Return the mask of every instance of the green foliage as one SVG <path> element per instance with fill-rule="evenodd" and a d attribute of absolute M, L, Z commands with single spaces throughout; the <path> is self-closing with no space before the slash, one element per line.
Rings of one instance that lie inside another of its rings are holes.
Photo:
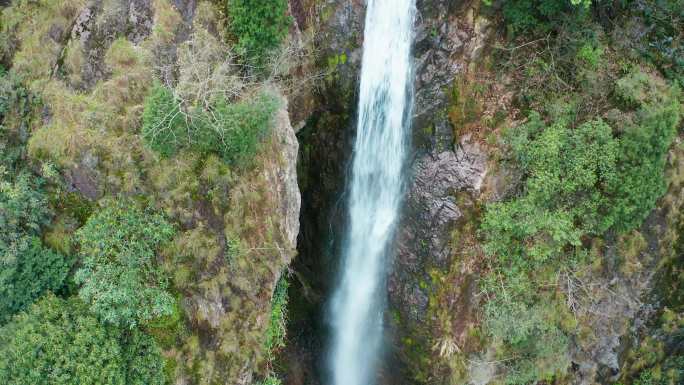
<path fill-rule="evenodd" d="M 125 370 L 126 385 L 166 385 L 164 361 L 160 349 L 154 339 L 150 336 L 135 329 L 122 332 L 119 340 L 122 347 L 122 359 Z"/>
<path fill-rule="evenodd" d="M 143 138 L 150 148 L 165 157 L 169 157 L 175 155 L 184 142 L 187 142 L 188 131 L 184 129 L 186 128 L 185 116 L 181 113 L 179 101 L 175 97 L 170 89 L 156 82 L 145 101 L 145 104 L 142 121 L 143 121 L 142 132 Z"/>
<path fill-rule="evenodd" d="M 215 104 L 214 114 L 215 118 L 210 120 L 213 127 L 218 127 L 217 136 L 214 140 L 214 145 L 219 147 L 219 153 L 223 159 L 232 164 L 245 164 L 253 158 L 258 148 L 258 144 L 263 140 L 269 131 L 272 123 L 273 115 L 278 105 L 278 101 L 272 95 L 261 94 L 253 101 L 247 101 L 235 103 L 229 103 L 224 100 L 220 100 Z"/>
<path fill-rule="evenodd" d="M 589 42 L 585 42 L 579 49 L 577 53 L 577 58 L 585 63 L 589 69 L 595 70 L 597 68 L 604 53 L 603 48 L 599 46 L 595 46 Z"/>
<path fill-rule="evenodd" d="M 635 385 L 672 385 L 681 384 L 684 379 L 684 356 L 680 355 L 673 355 L 666 358 L 658 370 L 648 369 L 642 371 L 632 384 Z"/>
<path fill-rule="evenodd" d="M 279 349 L 285 346 L 286 328 L 286 321 L 289 283 L 286 277 L 283 275 L 278 282 L 275 289 L 271 303 L 271 309 L 269 323 L 264 342 L 264 349 L 268 352 L 267 354 L 272 358 L 273 353 Z"/>
<path fill-rule="evenodd" d="M 286 341 L 285 342 L 287 327 L 286 322 L 287 312 L 289 283 L 286 276 L 282 275 L 276 285 L 271 302 L 271 307 L 269 323 L 265 336 L 263 347 L 270 365 L 275 358 L 275 355 L 279 349 L 285 347 Z M 267 377 L 262 381 L 258 382 L 258 385 L 281 385 L 282 382 L 273 373 L 269 373 Z"/>
<path fill-rule="evenodd" d="M 625 121 L 619 138 L 615 138 L 610 126 L 600 120 L 590 121 L 572 130 L 563 120 L 547 126 L 536 113 L 531 114 L 529 122 L 516 129 L 508 138 L 513 156 L 524 175 L 524 190 L 521 196 L 512 201 L 489 204 L 481 228 L 487 236 L 486 250 L 504 265 L 533 266 L 561 253 L 567 245 L 578 246 L 584 235 L 599 235 L 612 227 L 623 231 L 637 227 L 655 206 L 655 202 L 665 191 L 664 171 L 667 153 L 676 133 L 681 112 L 676 90 L 659 85 L 655 79 L 641 73 L 636 73 L 617 81 L 616 92 L 625 103 L 639 107 L 634 119 Z"/>
<path fill-rule="evenodd" d="M 26 308 L 47 291 L 56 292 L 62 288 L 69 272 L 71 264 L 60 254 L 48 249 L 44 248 L 38 238 L 32 238 L 28 249 L 22 251 L 14 265 L 0 267 L 0 324 L 6 323 L 10 316 Z"/>
<path fill-rule="evenodd" d="M 0 235 L 0 266 L 16 264 L 18 256 L 30 248 L 33 237 L 40 235 L 40 228 L 49 222 L 52 216 L 45 196 L 40 189 L 42 181 L 25 172 L 21 172 L 14 181 L 0 174 L 0 214 L 0 227 L 2 231 Z M 0 165 L 0 172 L 4 171 Z"/>
<path fill-rule="evenodd" d="M 612 218 L 606 215 L 611 207 L 609 187 L 617 177 L 618 141 L 614 138 L 610 127 L 601 120 L 587 122 L 574 129 L 562 120 L 548 126 L 534 112 L 526 123 L 507 135 L 513 157 L 523 173 L 524 182 L 521 194 L 512 200 L 488 204 L 480 229 L 485 236 L 485 251 L 494 257 L 491 274 L 483 279 L 483 289 L 495 298 L 486 303 L 485 328 L 490 337 L 501 345 L 499 352 L 502 358 L 516 356 L 515 360 L 506 363 L 506 384 L 522 384 L 552 378 L 570 365 L 566 355 L 568 347 L 568 338 L 556 323 L 554 311 L 563 305 L 551 300 L 539 287 L 544 281 L 544 269 L 574 265 L 576 258 L 567 255 L 568 247 L 580 247 L 583 236 L 601 233 L 613 225 Z"/>
<path fill-rule="evenodd" d="M 514 35 L 518 35 L 531 32 L 538 34 L 546 33 L 557 28 L 560 23 L 575 19 L 581 18 L 587 14 L 591 0 L 511 0 L 503 2 L 502 11 L 503 16 L 509 30 Z"/>
<path fill-rule="evenodd" d="M 547 379 L 567 368 L 567 361 L 549 359 L 563 356 L 567 350 L 567 338 L 559 325 L 565 322 L 548 310 L 548 304 L 563 308 L 544 287 L 557 271 L 571 271 L 583 263 L 587 253 L 581 244 L 589 237 L 600 236 L 610 229 L 625 231 L 639 227 L 665 191 L 665 165 L 668 151 L 675 137 L 681 114 L 678 89 L 667 86 L 661 79 L 641 72 L 635 72 L 616 81 L 614 96 L 623 110 L 618 118 L 612 118 L 613 128 L 601 119 L 590 120 L 573 128 L 563 114 L 558 114 L 556 122 L 547 125 L 536 112 L 531 114 L 527 123 L 508 133 L 505 138 L 513 158 L 521 173 L 523 182 L 520 194 L 511 200 L 488 204 L 480 227 L 485 239 L 484 250 L 493 257 L 490 274 L 483 279 L 483 290 L 494 298 L 486 303 L 485 326 L 491 338 L 500 343 L 503 351 L 517 358 L 508 364 L 506 382 L 518 384 Z"/>
<path fill-rule="evenodd" d="M 86 306 L 77 299 L 63 300 L 49 295 L 32 306 L 28 312 L 20 314 L 0 329 L 0 383 L 18 385 L 62 385 L 85 384 L 120 385 L 161 385 L 165 383 L 160 352 L 151 339 L 134 330 L 123 332 L 112 326 L 104 326 L 98 322 L 97 318 L 89 313 Z"/>
<path fill-rule="evenodd" d="M 199 107 L 191 107 L 189 111 L 182 111 L 179 100 L 175 98 L 172 91 L 157 83 L 145 103 L 142 132 L 143 138 L 149 147 L 166 157 L 173 156 L 181 149 L 186 148 L 203 153 L 217 153 L 229 164 L 245 165 L 255 156 L 260 142 L 265 138 L 269 131 L 274 113 L 278 106 L 278 99 L 267 93 L 261 93 L 252 100 L 246 100 L 230 103 L 219 97 L 207 112 Z"/>
<path fill-rule="evenodd" d="M 236 50 L 253 64 L 259 66 L 263 65 L 268 53 L 279 46 L 287 34 L 291 21 L 287 13 L 287 0 L 272 0 L 267 2 L 260 0 L 227 0 L 227 11 L 230 21 L 230 29 L 237 39 Z"/>
<path fill-rule="evenodd" d="M 268 376 L 267 378 L 262 381 L 257 384 L 259 385 L 280 385 L 283 383 L 276 377 L 272 376 Z"/>
<path fill-rule="evenodd" d="M 134 201 L 124 198 L 114 201 L 108 201 L 102 209 L 96 212 L 76 234 L 81 247 L 82 267 L 76 272 L 75 281 L 82 285 L 78 294 L 104 322 L 130 327 L 147 322 L 156 318 L 172 314 L 174 301 L 173 297 L 166 291 L 167 281 L 156 264 L 155 250 L 163 243 L 171 239 L 174 233 L 173 227 L 160 215 L 138 208 Z"/>
<path fill-rule="evenodd" d="M 24 119 L 32 99 L 15 76 L 0 71 L 0 132 L 0 226 L 1 230 L 0 235 L 0 324 L 6 323 L 10 316 L 25 308 L 46 291 L 56 291 L 62 287 L 70 269 L 70 263 L 61 255 L 44 247 L 40 240 L 42 227 L 49 223 L 53 215 L 43 188 L 44 181 L 26 170 L 23 162 L 24 148 L 18 126 L 26 124 Z"/>
<path fill-rule="evenodd" d="M 586 123 L 571 131 L 563 121 L 546 127 L 537 114 L 532 114 L 528 123 L 518 128 L 510 138 L 512 153 L 526 176 L 523 194 L 519 198 L 506 202 L 495 203 L 488 206 L 481 228 L 487 236 L 485 247 L 488 253 L 497 255 L 497 262 L 508 269 L 527 269 L 543 264 L 550 258 L 558 256 L 568 244 L 578 246 L 583 235 L 601 233 L 612 225 L 611 218 L 605 215 L 611 206 L 605 189 L 615 181 L 618 143 L 612 136 L 610 127 L 601 120 Z"/>
<path fill-rule="evenodd" d="M 657 200 L 667 191 L 664 175 L 668 151 L 676 135 L 682 113 L 678 89 L 669 87 L 650 75 L 638 71 L 617 81 L 616 93 L 619 98 L 631 107 L 638 108 L 633 119 L 622 122 L 618 163 L 619 178 L 613 181 L 611 188 L 615 197 L 611 214 L 615 219 L 616 228 L 620 230 L 628 230 L 639 226 L 654 207 Z"/>
<path fill-rule="evenodd" d="M 533 383 L 539 380 L 551 380 L 557 373 L 561 373 L 569 367 L 570 361 L 567 354 L 569 339 L 555 324 L 549 316 L 556 310 L 551 306 L 540 304 L 529 306 L 517 301 L 495 300 L 487 303 L 485 310 L 487 331 L 497 342 L 505 344 L 508 353 L 515 355 L 516 359 L 506 363 L 507 374 L 505 382 L 509 384 L 524 384 Z"/>
<path fill-rule="evenodd" d="M 17 174 L 17 163 L 21 158 L 23 151 L 23 145 L 19 131 L 19 127 L 27 122 L 24 121 L 35 98 L 22 86 L 19 78 L 15 75 L 10 73 L 0 73 L 0 167 L 5 167 L 6 172 Z"/>
<path fill-rule="evenodd" d="M 645 38 L 648 43 L 643 45 L 641 49 L 642 53 L 656 65 L 665 76 L 678 82 L 680 87 L 684 87 L 684 0 L 657 0 L 640 2 L 639 7 L 635 7 L 637 11 L 644 20 L 645 25 L 649 27 Z"/>

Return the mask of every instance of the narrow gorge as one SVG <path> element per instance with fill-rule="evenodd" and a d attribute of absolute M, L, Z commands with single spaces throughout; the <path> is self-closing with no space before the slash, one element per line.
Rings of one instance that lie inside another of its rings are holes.
<path fill-rule="evenodd" d="M 684 383 L 684 15 L 680 0 L 0 0 L 0 384 L 33 385 L 676 385 Z"/>

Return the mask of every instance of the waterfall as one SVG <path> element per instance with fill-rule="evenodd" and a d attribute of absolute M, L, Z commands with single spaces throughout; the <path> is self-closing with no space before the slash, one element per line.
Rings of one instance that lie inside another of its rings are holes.
<path fill-rule="evenodd" d="M 354 146 L 348 207 L 349 215 L 342 253 L 341 275 L 330 305 L 330 316 L 332 327 L 332 344 L 329 358 L 333 385 L 370 385 L 374 383 L 378 358 L 381 354 L 382 329 L 382 314 L 384 307 L 384 283 L 386 279 L 386 266 L 402 197 L 402 173 L 407 151 L 412 99 L 411 84 L 411 59 L 410 55 L 415 8 L 414 0 L 368 0 L 366 14 L 360 87 L 357 132 Z"/>

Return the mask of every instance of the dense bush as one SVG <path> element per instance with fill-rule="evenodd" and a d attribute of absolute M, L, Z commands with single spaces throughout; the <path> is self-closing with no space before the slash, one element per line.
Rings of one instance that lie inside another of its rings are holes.
<path fill-rule="evenodd" d="M 267 330 L 264 345 L 265 349 L 269 355 L 273 355 L 275 351 L 285 346 L 286 326 L 286 320 L 288 297 L 287 292 L 289 285 L 288 279 L 284 276 L 278 281 L 271 303 L 271 309 L 269 322 L 269 326 Z"/>
<path fill-rule="evenodd" d="M 585 16 L 591 3 L 591 0 L 512 0 L 502 2 L 502 12 L 504 20 L 510 32 L 514 35 L 533 32 L 539 34 L 546 33 L 557 28 L 559 24 L 565 22 Z"/>
<path fill-rule="evenodd" d="M 614 103 L 623 110 L 611 116 L 610 124 L 598 118 L 573 127 L 563 114 L 558 114 L 555 122 L 548 124 L 536 113 L 531 114 L 527 123 L 510 131 L 505 137 L 514 162 L 520 170 L 523 184 L 520 193 L 511 199 L 487 205 L 481 226 L 485 241 L 485 251 L 492 257 L 490 273 L 482 279 L 484 291 L 492 298 L 486 303 L 485 326 L 490 337 L 502 345 L 500 350 L 518 358 L 507 364 L 506 382 L 518 384 L 547 379 L 568 366 L 558 360 L 567 350 L 565 331 L 560 325 L 564 306 L 553 293 L 546 289 L 549 280 L 556 280 L 558 272 L 573 271 L 586 262 L 587 252 L 582 244 L 590 237 L 601 236 L 608 230 L 625 231 L 639 227 L 666 190 L 665 175 L 666 158 L 680 122 L 681 109 L 679 91 L 655 76 L 636 71 L 618 80 L 615 85 Z M 554 346 L 555 351 L 548 351 L 547 346 Z M 556 313 L 545 310 L 553 307 Z"/>
<path fill-rule="evenodd" d="M 47 291 L 56 292 L 62 288 L 70 269 L 70 264 L 64 256 L 49 249 L 44 248 L 38 238 L 33 238 L 28 248 L 19 254 L 15 264 L 5 265 L 0 268 L 0 324 L 5 323 L 11 316 L 27 307 Z"/>
<path fill-rule="evenodd" d="M 481 228 L 487 236 L 486 249 L 490 254 L 497 255 L 497 262 L 509 269 L 530 269 L 545 263 L 547 259 L 558 256 L 567 245 L 579 245 L 582 235 L 602 233 L 613 224 L 612 218 L 606 215 L 611 207 L 607 189 L 617 178 L 616 162 L 618 157 L 618 142 L 613 137 L 609 126 L 601 120 L 585 123 L 573 131 L 563 121 L 547 127 L 537 114 L 533 114 L 527 124 L 518 128 L 510 139 L 512 152 L 525 177 L 524 190 L 520 197 L 506 202 L 494 203 L 488 206 Z"/>
<path fill-rule="evenodd" d="M 616 136 L 609 125 L 600 120 L 584 123 L 573 130 L 563 120 L 548 126 L 534 112 L 527 123 L 517 128 L 508 138 L 513 156 L 524 177 L 524 189 L 519 198 L 489 205 L 481 227 L 487 236 L 486 250 L 504 264 L 544 262 L 548 258 L 558 254 L 568 245 L 578 245 L 584 235 L 599 235 L 609 229 L 628 230 L 640 225 L 665 190 L 664 171 L 667 154 L 676 134 L 681 114 L 677 90 L 669 88 L 655 78 L 642 73 L 635 73 L 617 81 L 616 94 L 626 105 L 637 110 L 630 118 L 617 123 Z"/>
<path fill-rule="evenodd" d="M 664 175 L 668 151 L 677 133 L 681 116 L 680 94 L 677 88 L 671 88 L 653 76 L 640 72 L 635 72 L 619 80 L 616 86 L 616 95 L 630 107 L 636 108 L 635 116 L 620 122 L 620 142 L 618 164 L 618 178 L 610 185 L 614 196 L 612 212 L 616 228 L 620 230 L 628 230 L 639 226 L 650 212 L 655 208 L 656 202 L 666 191 L 666 185 Z"/>
<path fill-rule="evenodd" d="M 216 128 L 216 136 L 213 147 L 218 147 L 218 152 L 224 160 L 232 164 L 246 164 L 253 158 L 258 149 L 258 145 L 266 136 L 270 130 L 273 118 L 278 102 L 274 96 L 267 94 L 260 94 L 253 100 L 234 103 L 229 103 L 224 100 L 219 100 L 214 107 L 213 114 L 207 115 L 205 121 L 210 123 L 210 127 Z"/>
<path fill-rule="evenodd" d="M 3 73 L 0 70 L 0 167 L 4 167 L 7 173 L 15 175 L 19 174 L 18 163 L 24 151 L 24 144 L 20 132 L 20 127 L 28 123 L 28 116 L 31 108 L 36 101 L 36 98 L 24 88 L 17 76 L 11 73 Z"/>
<path fill-rule="evenodd" d="M 143 115 L 143 126 L 142 130 L 143 138 L 150 148 L 155 151 L 166 157 L 173 156 L 188 140 L 189 133 L 186 129 L 186 125 L 185 115 L 181 113 L 179 101 L 175 97 L 170 89 L 161 85 L 157 82 L 153 87 L 145 101 L 145 105 Z"/>
<path fill-rule="evenodd" d="M 43 180 L 35 176 L 27 170 L 23 160 L 25 147 L 17 126 L 23 125 L 31 98 L 15 76 L 0 71 L 0 230 L 0 300 L 0 324 L 6 323 L 10 316 L 25 308 L 46 291 L 55 291 L 61 289 L 71 266 L 62 255 L 43 247 L 40 238 L 42 227 L 50 222 L 52 214 L 47 197 L 43 190 Z"/>
<path fill-rule="evenodd" d="M 13 181 L 10 176 L 0 175 L 0 229 L 0 266 L 14 264 L 20 254 L 29 249 L 34 236 L 40 235 L 40 228 L 49 222 L 52 215 L 49 209 L 46 197 L 42 192 L 40 188 L 41 181 L 26 172 L 21 172 Z M 4 171 L 0 165 L 0 173 Z"/>
<path fill-rule="evenodd" d="M 227 0 L 227 9 L 230 22 L 230 29 L 237 39 L 236 50 L 253 64 L 259 66 L 263 64 L 269 52 L 278 47 L 285 37 L 291 22 L 290 18 L 287 14 L 287 0 L 279 0 L 264 1 L 259 0 Z"/>
<path fill-rule="evenodd" d="M 161 385 L 165 383 L 160 352 L 152 340 L 136 331 L 122 331 L 112 326 L 104 326 L 98 322 L 97 318 L 89 313 L 86 306 L 77 299 L 63 300 L 49 295 L 30 307 L 29 311 L 20 314 L 0 329 L 0 383 L 18 385 L 62 385 L 85 384 L 120 385 Z"/>
<path fill-rule="evenodd" d="M 203 153 L 217 153 L 229 164 L 243 165 L 247 163 L 255 156 L 259 144 L 268 134 L 278 102 L 275 97 L 267 93 L 260 93 L 252 99 L 230 103 L 219 97 L 207 112 L 199 107 L 190 107 L 188 111 L 182 111 L 179 100 L 175 99 L 172 90 L 157 84 L 146 101 L 143 119 L 142 136 L 148 146 L 165 157 L 172 156 L 184 148 Z"/>
<path fill-rule="evenodd" d="M 128 199 L 107 202 L 103 208 L 95 213 L 77 233 L 82 259 L 82 267 L 76 272 L 75 281 L 82 285 L 78 294 L 104 322 L 131 327 L 144 323 L 161 316 L 169 315 L 173 312 L 174 298 L 166 291 L 167 281 L 156 264 L 156 250 L 159 245 L 171 239 L 174 233 L 173 227 L 160 215 L 138 208 L 136 202 Z"/>
<path fill-rule="evenodd" d="M 669 78 L 678 82 L 684 88 L 684 0 L 656 0 L 654 1 L 640 1 L 634 9 L 643 19 L 648 28 L 646 39 L 648 43 L 643 45 L 641 49 L 642 53 L 648 58 Z"/>
<path fill-rule="evenodd" d="M 508 139 L 513 157 L 523 173 L 523 189 L 518 196 L 508 201 L 488 204 L 481 226 L 485 239 L 485 251 L 494 257 L 491 261 L 491 271 L 482 280 L 483 290 L 490 298 L 485 307 L 485 331 L 498 346 L 498 358 L 504 360 L 506 369 L 505 382 L 509 384 L 525 384 L 543 380 L 550 380 L 567 369 L 569 365 L 567 354 L 569 338 L 558 325 L 557 314 L 564 306 L 542 287 L 558 272 L 575 265 L 577 260 L 569 250 L 580 247 L 584 236 L 601 233 L 613 225 L 612 218 L 607 215 L 611 208 L 609 187 L 617 177 L 618 140 L 613 137 L 610 126 L 600 120 L 587 122 L 573 129 L 563 120 L 547 126 L 537 114 L 532 114 L 528 122 L 509 134 Z"/>
<path fill-rule="evenodd" d="M 570 360 L 567 354 L 569 339 L 554 323 L 553 316 L 555 303 L 540 303 L 530 306 L 518 301 L 512 301 L 500 299 L 487 303 L 485 310 L 486 318 L 486 325 L 489 335 L 499 344 L 499 349 L 504 349 L 504 354 L 499 353 L 504 357 L 509 354 L 517 359 L 505 361 L 506 375 L 505 382 L 509 384 L 523 384 L 534 383 L 539 380 L 551 380 L 556 374 L 564 372 L 570 365 Z"/>

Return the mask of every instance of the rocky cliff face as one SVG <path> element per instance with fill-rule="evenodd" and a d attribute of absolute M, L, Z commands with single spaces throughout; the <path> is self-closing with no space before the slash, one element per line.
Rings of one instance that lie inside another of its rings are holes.
<path fill-rule="evenodd" d="M 253 384 L 270 373 L 269 352 L 264 340 L 271 321 L 271 300 L 277 283 L 295 255 L 301 202 L 297 178 L 298 141 L 290 121 L 288 102 L 276 84 L 263 86 L 280 100 L 271 131 L 249 167 L 231 167 L 215 155 L 184 151 L 172 157 L 160 157 L 144 145 L 139 134 L 145 97 L 155 81 L 175 89 L 189 66 L 210 76 L 231 57 L 220 7 L 208 1 L 180 0 L 19 1 L 3 11 L 11 24 L 0 45 L 5 58 L 26 81 L 31 90 L 43 98 L 42 118 L 31 128 L 30 155 L 34 161 L 54 164 L 63 176 L 68 195 L 84 207 L 94 207 L 101 198 L 133 195 L 168 215 L 178 232 L 158 260 L 168 276 L 179 308 L 177 314 L 147 328 L 162 344 L 169 380 L 175 384 Z M 60 232 L 69 236 L 78 226 L 69 212 L 58 212 L 58 223 L 68 223 Z M 185 92 L 199 85 L 195 82 L 187 82 Z M 232 72 L 232 81 L 241 74 Z"/>
<path fill-rule="evenodd" d="M 388 282 L 387 342 L 392 349 L 382 376 L 386 383 L 488 384 L 501 376 L 501 368 L 494 361 L 494 349 L 479 335 L 483 300 L 478 291 L 485 258 L 478 229 L 482 205 L 511 196 L 519 184 L 520 175 L 499 161 L 501 126 L 515 126 L 520 117 L 512 101 L 514 87 L 506 86 L 507 79 L 493 79 L 491 48 L 501 36 L 494 22 L 485 18 L 480 1 L 452 2 L 418 0 L 415 45 L 415 103 L 413 125 L 413 155 L 407 169 L 409 181 L 402 220 L 397 232 L 396 253 Z M 344 224 L 344 183 L 351 138 L 363 24 L 363 4 L 353 1 L 322 2 L 317 10 L 315 45 L 321 49 L 317 65 L 329 70 L 312 117 L 299 134 L 304 166 L 299 175 L 303 191 L 302 229 L 294 269 L 301 274 L 301 285 L 295 293 L 304 299 L 293 315 L 294 330 L 315 326 L 293 340 L 292 355 L 307 358 L 290 377 L 290 384 L 314 383 L 325 371 L 314 357 L 321 355 L 326 336 L 323 308 L 338 257 L 336 236 Z M 626 352 L 638 334 L 647 333 L 644 325 L 656 307 L 651 296 L 656 261 L 666 259 L 663 252 L 674 248 L 666 233 L 673 228 L 678 205 L 661 204 L 641 229 L 646 241 L 636 255 L 652 264 L 632 276 L 618 270 L 616 251 L 630 239 L 606 239 L 607 256 L 615 262 L 581 283 L 595 288 L 595 296 L 569 305 L 581 315 L 583 326 L 595 331 L 595 339 L 574 342 L 570 353 L 572 366 L 564 383 L 587 384 L 613 382 L 626 365 Z M 682 193 L 677 181 L 671 186 L 667 201 L 680 202 Z M 579 289 L 578 282 L 567 281 L 565 292 Z M 671 156 L 671 170 L 676 170 L 679 161 L 675 151 Z"/>

